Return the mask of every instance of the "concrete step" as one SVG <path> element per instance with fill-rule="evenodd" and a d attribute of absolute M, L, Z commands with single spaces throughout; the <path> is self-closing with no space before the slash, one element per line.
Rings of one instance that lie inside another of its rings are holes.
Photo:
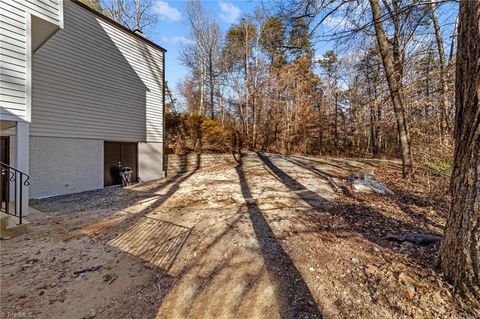
<path fill-rule="evenodd" d="M 10 220 L 9 215 L 2 213 L 0 213 L 0 229 L 6 229 L 9 225 Z"/>
<path fill-rule="evenodd" d="M 8 239 L 20 236 L 28 232 L 28 223 L 23 217 L 22 224 L 19 224 L 19 218 L 15 216 L 12 216 L 4 213 L 0 213 L 0 239 Z"/>

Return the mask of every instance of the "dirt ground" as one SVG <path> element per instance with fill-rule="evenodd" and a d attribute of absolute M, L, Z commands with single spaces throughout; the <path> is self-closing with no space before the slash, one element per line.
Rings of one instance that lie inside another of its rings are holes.
<path fill-rule="evenodd" d="M 402 180 L 398 163 L 385 161 L 349 160 L 256 154 L 252 152 L 243 158 L 242 164 L 222 164 L 127 188 L 114 188 L 41 200 L 33 203 L 34 210 L 29 218 L 30 233 L 19 238 L 1 241 L 1 317 L 62 318 L 375 318 L 472 318 L 462 310 L 450 287 L 435 267 L 438 244 L 420 246 L 388 240 L 389 234 L 421 233 L 441 235 L 447 209 L 446 198 L 438 188 L 419 177 L 414 181 Z M 372 171 L 396 193 L 392 196 L 353 194 L 347 186 L 343 193 L 333 191 L 327 177 L 346 177 L 350 172 Z"/>

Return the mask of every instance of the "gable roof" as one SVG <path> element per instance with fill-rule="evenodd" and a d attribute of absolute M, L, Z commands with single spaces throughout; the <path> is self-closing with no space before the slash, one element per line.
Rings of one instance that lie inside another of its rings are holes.
<path fill-rule="evenodd" d="M 143 36 L 131 30 L 119 23 L 99 12 L 93 9 L 87 5 L 83 3 L 78 0 L 69 0 L 72 2 L 81 7 L 100 18 L 105 21 L 127 33 L 135 37 L 141 41 L 146 43 L 151 46 L 163 52 L 163 53 L 167 51 L 167 50 L 155 43 L 149 40 Z"/>

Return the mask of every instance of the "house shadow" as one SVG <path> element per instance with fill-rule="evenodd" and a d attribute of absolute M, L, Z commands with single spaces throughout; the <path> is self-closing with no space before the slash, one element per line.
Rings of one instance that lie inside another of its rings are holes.
<path fill-rule="evenodd" d="M 251 220 L 256 238 L 269 275 L 272 281 L 276 286 L 276 296 L 281 312 L 280 314 L 281 318 L 323 318 L 315 300 L 310 291 L 302 276 L 276 237 L 264 216 L 258 206 L 256 199 L 253 198 L 240 162 L 235 168 L 239 178 L 242 194 L 247 204 L 248 213 Z"/>
<path fill-rule="evenodd" d="M 143 307 L 142 314 L 149 318 L 155 318 L 159 308 L 175 283 L 175 277 L 171 276 L 169 272 L 190 236 L 193 229 L 188 227 L 163 220 L 147 215 L 159 207 L 176 193 L 182 183 L 196 173 L 200 166 L 200 157 L 197 156 L 195 168 L 189 172 L 182 168 L 174 175 L 163 182 L 150 185 L 144 190 L 133 189 L 127 190 L 148 201 L 148 205 L 138 212 L 128 213 L 127 207 L 123 207 L 123 211 L 127 213 L 118 221 L 113 218 L 113 224 L 100 234 L 107 240 L 107 244 L 117 250 L 137 258 L 156 270 L 152 278 L 143 286 L 133 288 L 142 291 L 142 296 L 141 300 L 134 302 L 129 308 L 128 304 L 133 301 L 130 297 L 124 302 L 128 305 L 119 309 L 135 309 L 139 306 Z M 168 188 L 163 195 L 157 196 L 154 194 Z M 180 158 L 183 164 L 187 162 L 186 154 Z M 88 226 L 95 229 L 101 221 Z M 120 313 L 118 317 L 126 317 L 132 314 Z M 107 224 L 110 219 L 106 219 Z M 84 227 L 84 231 L 89 229 Z"/>

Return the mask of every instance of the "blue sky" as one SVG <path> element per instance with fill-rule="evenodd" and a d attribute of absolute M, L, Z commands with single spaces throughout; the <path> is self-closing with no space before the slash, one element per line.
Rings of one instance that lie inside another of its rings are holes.
<path fill-rule="evenodd" d="M 156 43 L 167 49 L 166 60 L 166 78 L 169 84 L 170 90 L 175 90 L 178 82 L 187 75 L 186 69 L 181 64 L 178 58 L 179 49 L 182 42 L 188 41 L 188 25 L 186 20 L 185 7 L 185 1 L 158 0 L 155 4 L 155 12 L 157 13 L 159 21 L 156 25 L 146 32 L 147 37 Z M 239 21 L 242 15 L 251 11 L 262 2 L 253 0 L 235 1 L 210 1 L 202 1 L 205 10 L 219 25 L 224 32 L 233 24 Z"/>

